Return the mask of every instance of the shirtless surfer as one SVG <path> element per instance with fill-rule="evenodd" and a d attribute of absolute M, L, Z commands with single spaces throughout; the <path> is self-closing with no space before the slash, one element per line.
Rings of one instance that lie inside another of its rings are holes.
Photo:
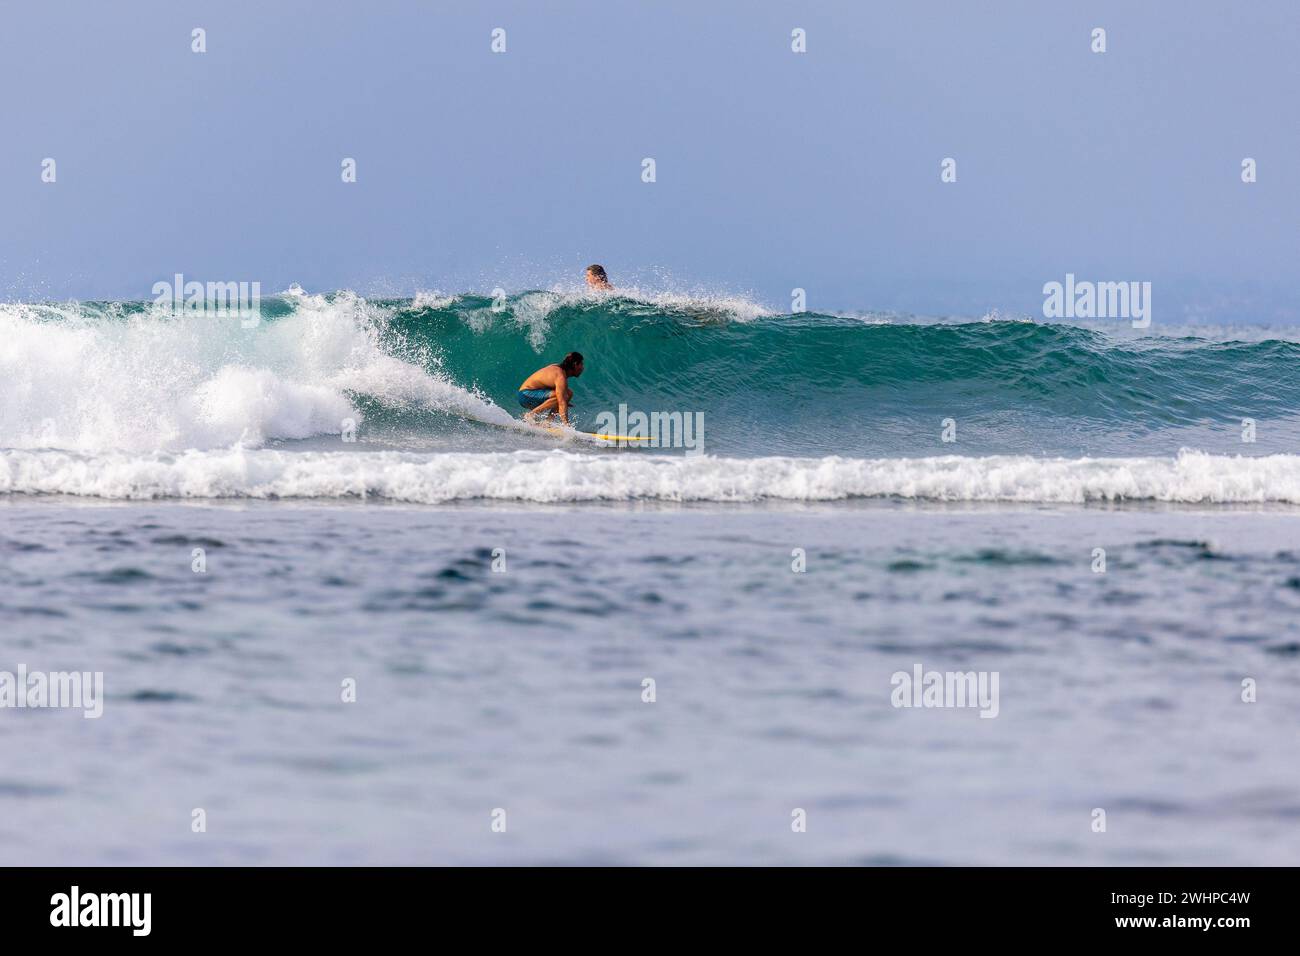
<path fill-rule="evenodd" d="M 518 399 L 521 406 L 527 410 L 523 416 L 524 420 L 535 424 L 542 415 L 558 411 L 559 419 L 568 426 L 568 407 L 572 397 L 572 390 L 568 386 L 568 379 L 580 376 L 584 369 L 583 355 L 577 352 L 570 352 L 561 362 L 543 367 L 525 379 L 519 388 Z"/>

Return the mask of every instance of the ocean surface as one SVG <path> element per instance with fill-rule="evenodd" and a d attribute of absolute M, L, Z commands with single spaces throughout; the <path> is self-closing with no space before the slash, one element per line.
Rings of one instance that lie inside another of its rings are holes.
<path fill-rule="evenodd" d="M 977 320 L 878 313 L 778 315 L 742 297 L 552 291 L 379 300 L 293 291 L 262 300 L 262 321 L 164 313 L 147 303 L 0 303 L 0 671 L 102 671 L 104 712 L 0 707 L 0 855 L 12 864 L 577 863 L 650 864 L 1295 864 L 1300 861 L 1300 627 L 1300 330 L 1243 324 L 1225 328 L 1054 324 L 992 314 Z M 588 369 L 574 384 L 576 428 L 596 430 L 603 412 L 681 413 L 703 423 L 702 447 L 616 447 L 522 427 L 513 393 L 525 375 L 576 348 Z M 915 670 L 998 675 L 995 708 L 896 706 L 895 677 Z"/>

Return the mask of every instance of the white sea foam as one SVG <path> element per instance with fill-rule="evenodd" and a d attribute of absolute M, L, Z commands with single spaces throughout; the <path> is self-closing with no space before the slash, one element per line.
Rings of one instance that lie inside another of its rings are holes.
<path fill-rule="evenodd" d="M 377 341 L 382 317 L 356 296 L 341 294 L 327 298 L 293 290 L 294 312 L 252 329 L 242 329 L 238 320 L 198 315 L 173 316 L 153 311 L 128 317 L 77 306 L 0 305 L 0 446 L 11 448 L 57 448 L 87 452 L 201 449 L 341 433 L 345 419 L 362 421 L 351 397 L 364 393 L 386 404 L 438 409 L 494 424 L 514 424 L 510 415 L 492 403 L 383 350 Z"/>
<path fill-rule="evenodd" d="M 496 453 L 307 452 L 237 447 L 219 451 L 139 454 L 115 453 L 92 455 L 46 450 L 0 450 L 0 493 L 61 494 L 132 499 L 169 498 L 317 498 L 376 497 L 404 502 L 433 503 L 472 499 L 559 502 L 649 500 L 684 502 L 819 501 L 866 497 L 962 501 L 1075 503 L 1098 501 L 1145 501 L 1191 503 L 1300 503 L 1300 456 L 1232 457 L 1185 451 L 1173 458 L 1043 459 L 1026 456 L 965 457 L 953 456 L 914 459 L 684 458 L 638 453 L 579 454 L 567 451 Z"/>

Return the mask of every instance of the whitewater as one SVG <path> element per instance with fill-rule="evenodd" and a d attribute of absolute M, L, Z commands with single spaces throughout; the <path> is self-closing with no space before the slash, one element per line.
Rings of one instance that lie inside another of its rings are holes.
<path fill-rule="evenodd" d="M 428 504 L 477 499 L 558 502 L 653 500 L 671 502 L 831 501 L 855 498 L 893 498 L 947 501 L 1074 503 L 1140 501 L 1198 504 L 1237 503 L 1300 503 L 1300 456 L 1227 457 L 1187 451 L 1173 458 L 1043 459 L 1019 456 L 883 459 L 702 458 L 621 460 L 561 451 L 470 454 L 443 454 L 287 452 L 236 448 L 223 451 L 128 456 L 118 453 L 95 456 L 46 451 L 5 451 L 0 458 L 0 493 L 71 494 L 115 499 L 194 498 L 373 498 Z"/>

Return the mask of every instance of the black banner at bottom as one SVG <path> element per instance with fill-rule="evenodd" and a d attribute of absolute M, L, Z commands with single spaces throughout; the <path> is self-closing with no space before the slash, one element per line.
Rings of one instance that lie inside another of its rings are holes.
<path fill-rule="evenodd" d="M 918 934 L 927 942 L 1096 937 L 1186 941 L 1194 936 L 1224 943 L 1278 934 L 1289 921 L 1286 911 L 1296 874 L 1292 869 L 1199 868 L 1007 869 L 595 869 L 289 868 L 10 868 L 0 872 L 0 917 L 8 943 L 39 937 L 50 942 L 76 931 L 78 943 L 153 939 L 174 942 L 291 941 L 296 944 L 401 941 L 422 930 L 480 932 L 487 943 L 517 934 L 530 942 L 631 939 L 689 930 L 691 938 L 722 937 L 729 942 L 795 940 L 845 932 L 860 938 L 887 928 Z"/>

